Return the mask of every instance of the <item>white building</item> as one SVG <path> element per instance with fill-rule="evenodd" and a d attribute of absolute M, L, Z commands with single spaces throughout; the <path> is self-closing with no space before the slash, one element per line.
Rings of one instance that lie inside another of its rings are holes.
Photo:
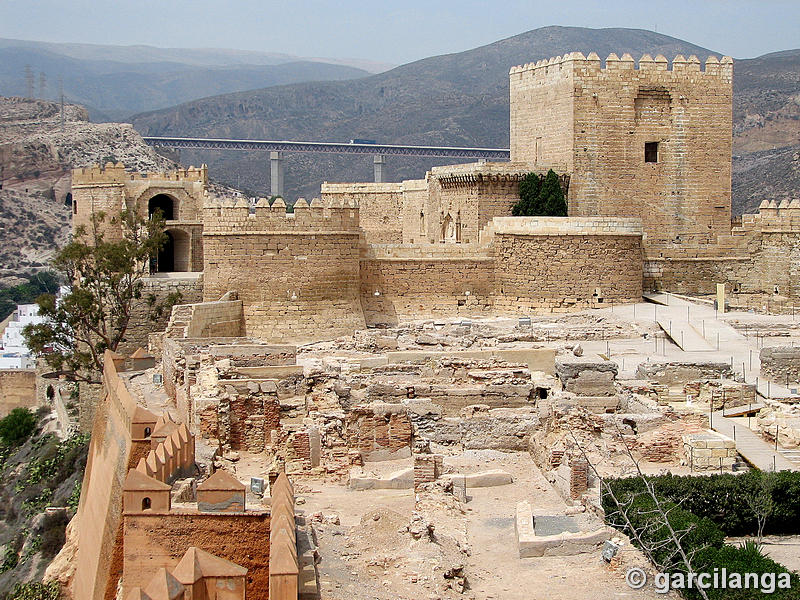
<path fill-rule="evenodd" d="M 45 318 L 38 316 L 38 304 L 25 304 L 18 305 L 16 310 L 12 315 L 4 330 L 0 331 L 3 335 L 0 339 L 0 369 L 35 369 L 35 358 L 27 347 L 22 331 L 26 325 L 42 323 Z M 57 296 L 57 301 L 71 290 L 67 286 L 60 286 Z"/>
<path fill-rule="evenodd" d="M 0 369 L 32 369 L 35 365 L 35 359 L 31 354 L 22 335 L 23 328 L 27 325 L 41 323 L 44 319 L 38 315 L 38 305 L 34 304 L 18 305 L 3 333 L 0 342 Z"/>

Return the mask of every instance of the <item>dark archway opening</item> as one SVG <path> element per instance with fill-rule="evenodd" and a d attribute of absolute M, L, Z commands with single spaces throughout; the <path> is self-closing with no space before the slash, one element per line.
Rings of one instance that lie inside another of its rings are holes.
<path fill-rule="evenodd" d="M 162 249 L 158 252 L 157 261 L 157 272 L 170 272 L 174 271 L 174 236 L 169 232 L 165 232 L 166 240 Z"/>
<path fill-rule="evenodd" d="M 46 396 L 49 401 L 53 401 L 55 396 L 55 391 L 52 385 L 48 385 L 46 389 Z"/>
<path fill-rule="evenodd" d="M 152 509 L 151 508 L 151 499 L 148 497 L 146 497 L 142 499 L 142 509 L 143 511 Z"/>
<path fill-rule="evenodd" d="M 148 203 L 148 217 L 152 217 L 155 212 L 160 210 L 162 215 L 165 220 L 174 220 L 175 218 L 174 202 L 172 198 L 165 194 L 158 194 L 151 198 Z"/>

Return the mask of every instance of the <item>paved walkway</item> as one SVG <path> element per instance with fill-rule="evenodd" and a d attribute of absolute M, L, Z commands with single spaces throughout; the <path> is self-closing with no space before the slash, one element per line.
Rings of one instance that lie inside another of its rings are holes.
<path fill-rule="evenodd" d="M 757 341 L 744 336 L 731 326 L 718 318 L 717 312 L 713 307 L 690 302 L 669 294 L 652 294 L 647 296 L 652 303 L 648 311 L 647 305 L 638 305 L 636 318 L 652 318 L 679 347 L 687 353 L 703 352 L 708 355 L 694 357 L 701 360 L 710 360 L 730 362 L 733 371 L 738 374 L 743 374 L 746 382 L 757 386 L 758 392 L 763 398 L 798 398 L 797 392 L 783 385 L 764 380 L 760 375 L 760 362 Z"/>
<path fill-rule="evenodd" d="M 627 319 L 657 324 L 675 344 L 663 345 L 656 341 L 656 353 L 668 361 L 728 362 L 737 376 L 743 376 L 745 381 L 756 386 L 759 394 L 764 398 L 798 398 L 797 393 L 785 386 L 763 380 L 760 376 L 760 365 L 758 340 L 742 334 L 722 320 L 711 305 L 697 304 L 669 294 L 647 294 L 648 302 L 631 305 L 616 306 L 610 311 Z M 713 414 L 713 429 L 736 440 L 737 450 L 749 463 L 762 470 L 800 470 L 800 453 L 783 450 L 776 451 L 774 445 L 765 441 L 748 428 L 729 417 L 737 416 L 736 409 L 729 409 L 726 417 L 719 410 Z M 623 357 L 616 356 L 611 358 L 618 361 Z"/>
<path fill-rule="evenodd" d="M 737 452 L 744 457 L 746 461 L 755 467 L 763 471 L 800 470 L 800 466 L 791 462 L 771 445 L 758 436 L 747 427 L 736 423 L 731 419 L 723 416 L 722 411 L 715 411 L 712 416 L 712 429 L 730 438 L 735 439 Z"/>
<path fill-rule="evenodd" d="M 709 352 L 715 350 L 703 336 L 700 332 L 698 332 L 690 321 L 682 320 L 674 321 L 668 318 L 659 318 L 657 323 L 665 333 L 679 348 L 685 352 Z"/>

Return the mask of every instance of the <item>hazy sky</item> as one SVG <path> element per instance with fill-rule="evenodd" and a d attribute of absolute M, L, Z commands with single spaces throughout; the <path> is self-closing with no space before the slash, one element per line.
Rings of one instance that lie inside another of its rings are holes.
<path fill-rule="evenodd" d="M 310 57 L 360 58 L 399 64 L 433 55 L 465 50 L 543 26 L 625 27 L 655 30 L 741 59 L 775 51 L 800 47 L 800 0 L 561 0 L 514 0 L 503 2 L 412 0 L 333 1 L 311 0 L 277 1 L 265 0 L 0 0 L 0 37 L 62 42 L 79 42 L 128 45 L 145 44 L 166 47 L 218 47 L 277 52 Z"/>

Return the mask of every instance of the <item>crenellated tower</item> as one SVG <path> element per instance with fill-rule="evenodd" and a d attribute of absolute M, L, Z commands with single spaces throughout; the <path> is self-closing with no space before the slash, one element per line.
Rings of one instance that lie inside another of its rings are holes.
<path fill-rule="evenodd" d="M 671 65 L 664 56 L 643 55 L 637 64 L 629 54 L 608 56 L 604 66 L 597 54 L 573 53 L 510 69 L 510 125 L 511 159 L 538 168 L 551 168 L 570 175 L 569 215 L 640 217 L 645 230 L 645 250 L 651 254 L 682 243 L 712 244 L 730 231 L 731 201 L 732 98 L 733 59 L 709 57 L 703 67 L 697 56 L 676 56 Z"/>

